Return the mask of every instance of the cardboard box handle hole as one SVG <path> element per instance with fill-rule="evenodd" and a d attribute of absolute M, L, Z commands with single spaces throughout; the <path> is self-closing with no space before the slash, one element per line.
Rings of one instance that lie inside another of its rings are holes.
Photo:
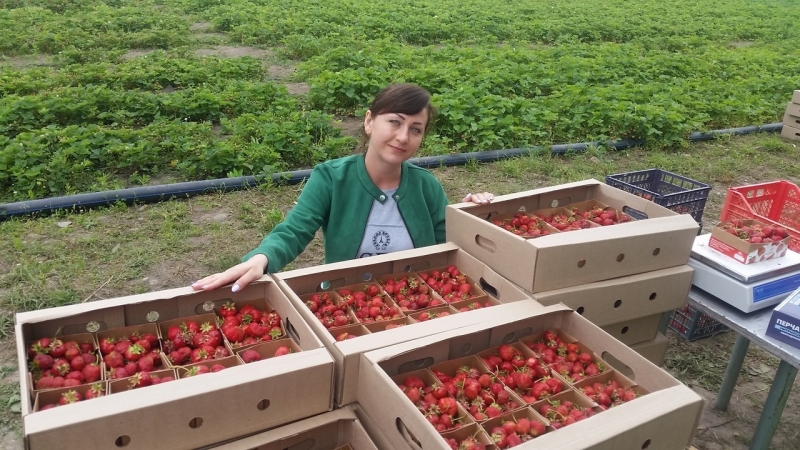
<path fill-rule="evenodd" d="M 203 419 L 200 417 L 195 417 L 189 421 L 189 427 L 193 429 L 195 429 L 201 427 L 203 423 Z"/>
<path fill-rule="evenodd" d="M 288 318 L 286 318 L 284 328 L 286 332 L 292 340 L 299 344 L 301 342 L 297 332 L 295 328 L 290 322 Z"/>
<path fill-rule="evenodd" d="M 119 436 L 115 441 L 115 445 L 118 447 L 123 447 L 127 446 L 130 442 L 131 440 L 129 436 L 125 435 L 121 436 Z"/>
<path fill-rule="evenodd" d="M 418 439 L 413 436 L 407 428 L 401 419 L 402 418 L 396 417 L 396 426 L 401 436 L 412 449 L 418 450 L 422 449 L 421 445 Z"/>
<path fill-rule="evenodd" d="M 581 306 L 576 309 L 576 312 L 581 315 L 583 315 L 585 308 Z"/>
<path fill-rule="evenodd" d="M 619 300 L 616 300 L 614 304 L 614 308 L 617 308 L 621 306 L 622 302 L 622 301 L 618 299 Z"/>
<path fill-rule="evenodd" d="M 621 330 L 621 334 L 626 334 L 628 332 L 629 328 L 626 326 L 624 326 Z"/>
<path fill-rule="evenodd" d="M 603 360 L 607 363 L 615 370 L 619 372 L 630 379 L 630 380 L 635 381 L 635 373 L 629 366 L 625 364 L 613 355 L 607 351 L 603 351 L 600 355 Z"/>
<path fill-rule="evenodd" d="M 659 249 L 658 247 L 654 249 L 652 254 L 654 255 L 652 256 L 657 256 L 660 252 L 660 247 Z"/>
<path fill-rule="evenodd" d="M 621 253 L 616 257 L 616 261 L 618 262 L 622 262 L 624 260 L 625 256 L 623 253 Z"/>
<path fill-rule="evenodd" d="M 583 268 L 585 266 L 586 262 L 586 260 L 584 259 L 582 259 L 578 261 L 577 266 L 579 268 Z"/>
<path fill-rule="evenodd" d="M 645 449 L 649 448 L 650 444 L 651 444 L 651 440 L 649 439 L 647 439 L 642 445 L 641 449 Z"/>
<path fill-rule="evenodd" d="M 259 411 L 263 411 L 267 409 L 270 405 L 270 401 L 267 399 L 263 399 L 257 404 L 257 408 Z"/>
<path fill-rule="evenodd" d="M 489 294 L 496 298 L 498 298 L 498 294 L 497 289 L 484 280 L 486 279 L 482 278 L 479 279 L 479 283 L 482 289 Z"/>
<path fill-rule="evenodd" d="M 533 332 L 529 326 L 525 328 L 521 329 L 511 333 L 506 334 L 502 339 L 503 344 L 510 344 L 519 340 L 524 337 L 532 334 Z"/>
<path fill-rule="evenodd" d="M 491 253 L 495 253 L 497 248 L 495 243 L 491 240 L 480 235 L 475 235 L 475 241 L 478 246 L 490 252 Z"/>
<path fill-rule="evenodd" d="M 656 299 L 657 295 L 658 294 L 654 292 L 650 294 L 649 299 L 650 301 L 651 299 L 651 301 Z"/>
<path fill-rule="evenodd" d="M 434 361 L 432 357 L 427 357 L 416 360 L 408 361 L 400 365 L 398 369 L 398 373 L 403 373 L 426 368 L 433 365 Z"/>

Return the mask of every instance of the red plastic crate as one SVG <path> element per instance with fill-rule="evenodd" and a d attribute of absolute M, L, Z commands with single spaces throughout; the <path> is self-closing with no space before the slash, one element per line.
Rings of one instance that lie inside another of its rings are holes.
<path fill-rule="evenodd" d="M 783 226 L 790 236 L 789 249 L 800 253 L 800 187 L 790 182 L 782 180 L 773 182 L 739 187 L 729 188 L 720 218 L 721 221 L 736 219 L 753 219 L 774 225 Z"/>

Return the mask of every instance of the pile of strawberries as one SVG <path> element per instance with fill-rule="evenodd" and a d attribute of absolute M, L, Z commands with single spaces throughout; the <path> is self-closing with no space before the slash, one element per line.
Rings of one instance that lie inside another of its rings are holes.
<path fill-rule="evenodd" d="M 386 302 L 384 297 L 378 284 L 371 283 L 366 286 L 365 291 L 352 291 L 349 289 L 342 289 L 338 291 L 344 302 L 349 306 L 359 322 L 364 323 L 370 323 L 398 319 L 403 317 L 401 312 L 391 304 Z"/>
<path fill-rule="evenodd" d="M 442 384 L 443 388 L 453 395 L 456 399 L 470 414 L 476 420 L 480 421 L 497 417 L 505 413 L 523 406 L 510 395 L 509 391 L 505 390 L 504 385 L 489 373 L 482 373 L 475 367 L 463 366 L 456 371 L 455 375 L 451 377 L 440 371 L 434 371 L 435 375 Z"/>
<path fill-rule="evenodd" d="M 431 295 L 429 285 L 413 276 L 403 275 L 397 278 L 388 278 L 380 282 L 383 289 L 397 304 L 403 312 L 444 305 L 443 301 Z"/>
<path fill-rule="evenodd" d="M 141 333 L 135 332 L 127 336 L 102 338 L 99 343 L 100 350 L 108 372 L 107 379 L 117 379 L 130 377 L 140 372 L 151 372 L 162 365 L 157 337 L 151 333 Z"/>
<path fill-rule="evenodd" d="M 491 222 L 495 225 L 524 238 L 534 238 L 550 234 L 550 232 L 545 226 L 545 221 L 537 217 L 531 217 L 523 212 L 517 212 L 512 219 L 495 219 Z"/>
<path fill-rule="evenodd" d="M 249 304 L 244 305 L 239 310 L 233 302 L 226 302 L 221 308 L 219 313 L 222 318 L 221 329 L 223 334 L 230 344 L 231 348 L 235 348 L 283 338 L 285 334 L 281 324 L 281 316 L 275 311 L 262 311 Z M 195 343 L 194 349 L 200 346 L 211 345 L 201 341 L 207 338 L 198 338 L 196 334 L 192 338 L 202 340 Z M 207 329 L 203 332 L 210 333 L 212 329 Z"/>
<path fill-rule="evenodd" d="M 252 349 L 243 350 L 239 355 L 246 364 L 262 360 L 261 354 L 256 351 Z M 280 346 L 276 351 L 273 356 L 277 357 L 285 355 L 292 353 L 292 349 L 288 346 Z"/>
<path fill-rule="evenodd" d="M 570 215 L 562 213 L 556 213 L 549 216 L 540 215 L 539 218 L 558 230 L 562 232 L 572 231 L 590 228 L 594 226 L 588 219 L 578 215 Z"/>
<path fill-rule="evenodd" d="M 515 421 L 511 420 L 506 420 L 502 422 L 500 426 L 495 427 L 490 430 L 490 438 L 499 449 L 505 449 L 517 446 L 543 434 L 547 431 L 544 424 L 536 420 L 530 420 L 524 417 Z"/>
<path fill-rule="evenodd" d="M 757 223 L 746 224 L 740 218 L 732 221 L 726 221 L 719 224 L 718 227 L 730 234 L 736 236 L 749 243 L 755 244 L 762 243 L 779 242 L 789 236 L 785 228 L 780 226 L 774 226 Z"/>
<path fill-rule="evenodd" d="M 445 302 L 450 303 L 476 298 L 479 294 L 471 285 L 467 277 L 454 265 L 448 265 L 444 271 L 433 270 L 429 272 L 421 272 L 419 275 L 437 294 L 443 298 Z"/>
<path fill-rule="evenodd" d="M 455 392 L 455 383 L 446 386 L 442 384 L 426 385 L 422 379 L 416 376 L 407 376 L 403 383 L 398 386 L 438 432 L 443 432 L 459 428 L 463 425 L 459 417 L 458 404 L 456 399 L 451 395 L 451 391 Z"/>
<path fill-rule="evenodd" d="M 196 321 L 189 320 L 168 327 L 167 334 L 162 343 L 164 351 L 171 365 L 176 366 L 230 356 L 229 352 L 223 344 L 223 335 L 215 323 L 205 322 L 199 325 Z"/>
<path fill-rule="evenodd" d="M 88 342 L 79 343 L 73 340 L 64 342 L 60 339 L 44 337 L 31 344 L 28 348 L 28 368 L 32 375 L 36 390 L 76 386 L 86 383 L 92 383 L 100 380 L 102 375 L 96 352 L 92 343 Z"/>
<path fill-rule="evenodd" d="M 532 403 L 564 391 L 564 385 L 559 379 L 551 376 L 550 369 L 541 361 L 534 357 L 525 358 L 519 350 L 511 345 L 505 344 L 500 346 L 495 354 L 483 357 L 484 362 L 493 370 L 496 378 L 514 391 L 527 403 Z"/>
<path fill-rule="evenodd" d="M 527 342 L 526 345 L 538 355 L 550 368 L 569 381 L 576 382 L 604 372 L 608 369 L 600 361 L 596 361 L 592 353 L 582 351 L 578 343 L 565 343 L 559 335 L 551 330 L 546 330 L 542 340 L 534 342 Z"/>
<path fill-rule="evenodd" d="M 103 383 L 94 383 L 84 396 L 79 392 L 75 390 L 69 390 L 61 394 L 60 397 L 56 403 L 51 403 L 41 406 L 39 410 L 42 411 L 65 405 L 79 402 L 84 400 L 88 400 L 106 395 Z"/>
<path fill-rule="evenodd" d="M 609 207 L 604 208 L 600 206 L 593 206 L 592 208 L 586 211 L 582 212 L 577 211 L 577 209 L 572 209 L 572 211 L 575 215 L 575 217 L 581 217 L 584 219 L 589 220 L 596 224 L 603 226 L 613 225 L 630 221 L 631 217 L 621 212 Z"/>
<path fill-rule="evenodd" d="M 309 299 L 305 301 L 306 306 L 323 325 L 327 329 L 346 325 L 353 323 L 353 319 L 347 313 L 350 306 L 345 302 L 337 304 L 328 292 L 312 294 Z"/>
<path fill-rule="evenodd" d="M 623 403 L 631 401 L 637 398 L 637 393 L 630 387 L 626 388 L 621 386 L 614 379 L 604 383 L 597 382 L 583 387 L 582 392 L 596 403 L 604 410 Z"/>
<path fill-rule="evenodd" d="M 593 416 L 595 413 L 591 408 L 585 407 L 581 407 L 567 400 L 561 401 L 549 401 L 541 406 L 539 410 L 540 414 L 548 420 L 553 428 L 558 429 Z"/>

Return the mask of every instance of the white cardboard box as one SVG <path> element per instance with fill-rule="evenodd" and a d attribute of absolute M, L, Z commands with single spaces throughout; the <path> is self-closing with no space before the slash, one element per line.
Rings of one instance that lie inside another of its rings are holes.
<path fill-rule="evenodd" d="M 652 202 L 594 180 L 566 184 L 496 197 L 493 203 L 485 205 L 462 203 L 448 206 L 446 212 L 447 238 L 486 264 L 491 268 L 529 292 L 536 293 L 683 265 L 688 261 L 693 241 L 700 226 L 690 216 L 678 214 Z M 637 213 L 649 218 L 621 224 L 553 234 L 533 239 L 523 239 L 493 224 L 487 219 L 523 209 L 528 212 L 553 207 L 562 206 L 593 199 L 632 215 Z"/>
<path fill-rule="evenodd" d="M 636 399 L 559 430 L 545 434 L 516 448 L 524 449 L 605 450 L 684 450 L 691 442 L 702 412 L 703 399 L 676 379 L 565 306 L 556 305 L 541 309 L 532 314 L 489 318 L 484 323 L 376 350 L 363 354 L 360 368 L 359 403 L 382 430 L 393 448 L 406 448 L 412 440 L 418 442 L 413 448 L 448 450 L 447 444 L 390 378 L 396 375 L 427 367 L 446 360 L 459 358 L 551 328 L 559 328 L 587 345 L 607 361 L 612 357 L 626 366 L 633 381 L 650 393 Z"/>
<path fill-rule="evenodd" d="M 658 333 L 655 339 L 630 346 L 632 349 L 651 362 L 656 365 L 661 366 L 664 361 L 669 343 L 669 339 L 665 335 Z"/>
<path fill-rule="evenodd" d="M 518 288 L 482 263 L 452 243 L 438 245 L 373 257 L 319 266 L 274 274 L 277 283 L 332 355 L 336 363 L 336 404 L 340 406 L 357 401 L 357 394 L 360 354 L 374 349 L 434 334 L 468 324 L 481 322 L 489 310 L 511 311 L 509 305 L 503 304 L 484 309 L 455 314 L 451 316 L 405 326 L 338 342 L 334 338 L 298 297 L 302 295 L 319 291 L 322 282 L 328 282 L 332 289 L 376 278 L 381 275 L 425 270 L 454 264 L 465 274 L 480 284 L 490 296 L 503 303 L 525 302 L 522 306 L 514 306 L 526 310 L 541 307 Z"/>
<path fill-rule="evenodd" d="M 349 450 L 379 450 L 376 446 L 351 407 L 345 407 L 261 433 L 216 446 L 210 447 L 219 450 L 278 450 L 291 449 L 314 450 L 330 450 L 344 448 L 349 445 Z"/>
<path fill-rule="evenodd" d="M 322 344 L 270 277 L 266 276 L 236 293 L 224 289 L 208 292 L 196 292 L 188 287 L 17 314 L 15 326 L 20 373 L 25 374 L 27 370 L 25 343 L 44 336 L 53 336 L 58 329 L 67 330 L 99 331 L 110 328 L 166 320 L 208 312 L 228 299 L 246 301 L 266 298 L 284 320 L 283 325 L 303 351 L 207 374 L 103 397 L 34 413 L 29 398 L 28 377 L 21 376 L 22 411 L 26 448 L 30 450 L 91 448 L 160 449 L 192 449 L 277 426 L 331 410 L 333 395 L 333 360 Z"/>
<path fill-rule="evenodd" d="M 687 265 L 686 265 L 566 288 L 534 294 L 530 294 L 533 299 L 545 306 L 562 303 L 568 306 L 598 326 L 603 326 L 639 318 L 679 308 L 684 304 L 691 286 L 694 270 Z"/>

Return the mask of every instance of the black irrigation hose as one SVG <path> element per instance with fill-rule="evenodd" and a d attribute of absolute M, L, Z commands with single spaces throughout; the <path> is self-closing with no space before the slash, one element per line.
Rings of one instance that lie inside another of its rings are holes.
<path fill-rule="evenodd" d="M 187 198 L 192 196 L 214 192 L 234 191 L 256 186 L 265 182 L 268 176 L 260 175 L 208 180 L 132 188 L 10 203 L 0 205 L 0 221 L 13 217 L 48 213 L 59 210 L 75 210 L 80 211 L 98 207 L 108 206 L 120 201 L 127 204 L 160 202 L 174 198 Z M 542 151 L 543 147 L 531 147 L 414 158 L 410 162 L 423 168 L 463 165 L 470 161 L 488 162 L 525 155 Z M 782 123 L 773 123 L 760 126 L 752 126 L 712 131 L 703 133 L 699 132 L 691 133 L 688 138 L 691 142 L 709 140 L 722 135 L 744 135 L 759 132 L 781 132 Z M 279 184 L 298 184 L 307 178 L 311 173 L 310 169 L 276 173 L 270 177 L 273 182 Z M 550 146 L 550 153 L 555 154 L 585 151 L 589 148 L 599 146 L 599 141 L 589 143 L 565 144 Z M 619 150 L 643 145 L 644 141 L 638 140 L 619 140 L 606 143 L 607 147 Z"/>

